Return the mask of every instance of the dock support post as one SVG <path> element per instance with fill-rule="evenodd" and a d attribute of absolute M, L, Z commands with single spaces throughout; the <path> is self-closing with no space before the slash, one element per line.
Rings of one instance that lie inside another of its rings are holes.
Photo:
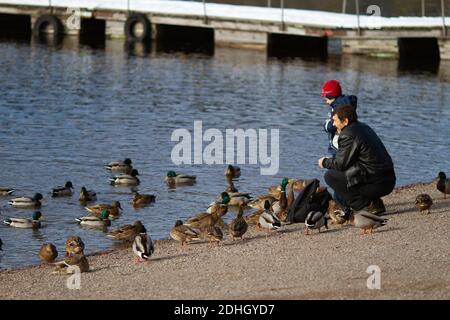
<path fill-rule="evenodd" d="M 445 16 L 445 0 L 441 0 L 441 10 L 442 14 L 443 30 L 443 37 L 447 37 L 447 32 Z"/>
<path fill-rule="evenodd" d="M 125 25 L 125 21 L 110 20 L 106 19 L 105 32 L 105 36 L 108 38 L 118 38 L 120 39 L 125 38 L 125 34 L 124 29 Z"/>
<path fill-rule="evenodd" d="M 442 38 L 438 40 L 439 46 L 440 56 L 441 60 L 450 60 L 450 39 L 446 38 Z"/>

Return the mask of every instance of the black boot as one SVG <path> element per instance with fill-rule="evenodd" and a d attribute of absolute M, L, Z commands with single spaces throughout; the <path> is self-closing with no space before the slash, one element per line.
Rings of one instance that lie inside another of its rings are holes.
<path fill-rule="evenodd" d="M 347 221 L 349 221 L 352 211 L 353 210 L 349 207 L 345 207 L 344 210 L 344 219 Z"/>
<path fill-rule="evenodd" d="M 386 209 L 383 202 L 381 198 L 378 198 L 378 199 L 371 201 L 371 203 L 366 207 L 362 210 L 365 210 L 375 215 L 379 215 L 387 211 L 386 210 Z"/>

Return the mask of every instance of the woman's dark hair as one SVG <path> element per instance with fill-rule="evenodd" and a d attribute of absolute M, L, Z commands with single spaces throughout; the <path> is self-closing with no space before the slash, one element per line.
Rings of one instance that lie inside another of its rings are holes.
<path fill-rule="evenodd" d="M 357 121 L 358 119 L 355 106 L 350 105 L 340 105 L 333 110 L 332 115 L 337 115 L 337 116 L 340 121 L 345 121 L 343 120 L 348 119 L 348 124 L 350 124 Z"/>

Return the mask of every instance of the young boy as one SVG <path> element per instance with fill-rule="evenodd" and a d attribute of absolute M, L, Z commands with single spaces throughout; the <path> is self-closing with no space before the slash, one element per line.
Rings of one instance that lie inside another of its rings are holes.
<path fill-rule="evenodd" d="M 329 143 L 328 151 L 331 156 L 335 157 L 338 147 L 338 134 L 336 133 L 336 129 L 333 125 L 332 114 L 333 110 L 340 105 L 352 105 L 356 110 L 357 106 L 357 97 L 353 95 L 343 95 L 342 90 L 340 84 L 337 80 L 330 80 L 325 82 L 322 88 L 322 96 L 326 104 L 330 106 L 329 120 L 328 118 L 324 125 L 324 130 L 328 133 Z"/>

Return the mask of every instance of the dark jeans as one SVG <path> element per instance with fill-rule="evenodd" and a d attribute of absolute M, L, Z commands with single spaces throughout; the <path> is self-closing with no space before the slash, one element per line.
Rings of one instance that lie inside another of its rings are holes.
<path fill-rule="evenodd" d="M 347 181 L 344 172 L 331 169 L 325 173 L 324 178 L 327 184 L 335 191 L 336 199 L 339 202 L 345 207 L 350 207 L 355 210 L 360 210 L 369 205 L 371 201 L 375 200 L 391 193 L 395 186 L 395 174 L 387 176 L 380 182 L 369 184 L 361 184 L 348 188 L 347 185 Z"/>

